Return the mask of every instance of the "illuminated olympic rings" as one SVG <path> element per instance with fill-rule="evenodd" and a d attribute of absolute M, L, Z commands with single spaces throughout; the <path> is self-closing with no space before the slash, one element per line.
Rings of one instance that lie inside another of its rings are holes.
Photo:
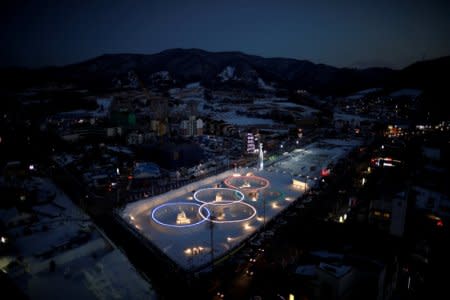
<path fill-rule="evenodd" d="M 195 192 L 193 196 L 194 199 L 202 204 L 187 202 L 171 202 L 160 205 L 154 208 L 151 214 L 152 220 L 159 225 L 176 228 L 183 228 L 196 226 L 206 221 L 223 224 L 228 223 L 234 223 L 247 221 L 253 218 L 257 213 L 256 209 L 251 205 L 243 202 L 245 195 L 239 190 L 228 188 L 204 188 Z M 158 211 L 164 208 L 172 206 L 181 206 L 179 205 L 194 206 L 198 207 L 198 214 L 201 218 L 201 220 L 194 223 L 186 224 L 173 224 L 162 221 L 158 215 Z M 244 218 L 231 220 L 220 220 L 211 218 L 211 211 L 206 207 L 209 205 L 219 207 L 240 205 L 250 209 L 250 215 Z M 217 191 L 215 195 L 217 198 L 217 193 L 221 193 L 220 196 L 223 197 L 228 193 L 228 199 L 207 201 L 205 199 L 201 199 L 204 193 L 212 192 Z M 206 214 L 205 216 L 204 210 L 206 210 Z"/>

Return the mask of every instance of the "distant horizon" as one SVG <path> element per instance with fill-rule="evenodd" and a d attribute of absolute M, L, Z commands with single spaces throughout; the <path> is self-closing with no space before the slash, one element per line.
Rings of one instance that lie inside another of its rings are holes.
<path fill-rule="evenodd" d="M 10 1 L 4 4 L 0 13 L 2 24 L 0 28 L 0 66 L 38 67 L 67 65 L 86 60 L 104 53 L 134 53 L 151 54 L 174 48 L 196 48 L 208 51 L 231 51 L 236 50 L 264 57 L 285 57 L 343 68 L 387 67 L 393 69 L 400 69 L 418 61 L 450 54 L 450 0 L 400 0 L 396 1 L 344 0 L 340 1 L 322 0 L 287 0 L 279 2 L 266 0 L 230 0 L 226 1 L 210 0 L 182 1 L 176 0 L 154 1 L 136 1 L 131 5 L 125 1 L 112 1 L 98 0 L 90 1 L 48 0 L 44 6 L 41 0 L 23 1 Z"/>
<path fill-rule="evenodd" d="M 426 61 L 434 60 L 446 57 L 450 57 L 450 52 L 449 54 L 430 58 L 426 57 L 419 60 L 413 61 L 409 63 L 402 67 L 396 68 L 391 67 L 387 66 L 375 65 L 363 67 L 353 66 L 338 66 L 321 62 L 317 62 L 307 58 L 303 58 L 301 59 L 292 57 L 278 56 L 268 56 L 257 54 L 250 53 L 239 50 L 224 50 L 212 51 L 199 48 L 189 48 L 176 47 L 172 48 L 169 48 L 151 53 L 127 52 L 104 53 L 85 58 L 77 61 L 59 64 L 50 65 L 34 66 L 12 65 L 0 65 L 0 69 L 26 69 L 35 70 L 49 68 L 56 68 L 79 64 L 106 55 L 155 55 L 164 52 L 174 50 L 197 50 L 206 52 L 211 53 L 240 53 L 251 56 L 256 56 L 268 59 L 276 58 L 283 59 L 291 59 L 299 61 L 308 61 L 314 64 L 319 65 L 325 65 L 341 69 L 345 68 L 352 69 L 359 69 L 382 68 L 396 70 L 401 70 L 411 65 L 419 62 Z"/>

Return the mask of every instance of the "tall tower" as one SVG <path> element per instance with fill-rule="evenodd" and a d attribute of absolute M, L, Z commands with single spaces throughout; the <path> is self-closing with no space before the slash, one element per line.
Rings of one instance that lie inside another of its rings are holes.
<path fill-rule="evenodd" d="M 247 150 L 246 148 L 247 153 L 251 154 L 255 153 L 255 142 L 254 135 L 251 133 L 247 133 L 247 142 L 246 140 Z"/>
<path fill-rule="evenodd" d="M 263 161 L 264 157 L 263 152 L 263 145 L 260 141 L 259 146 L 259 151 L 258 166 L 258 170 L 261 171 L 262 171 L 264 167 L 264 163 Z"/>

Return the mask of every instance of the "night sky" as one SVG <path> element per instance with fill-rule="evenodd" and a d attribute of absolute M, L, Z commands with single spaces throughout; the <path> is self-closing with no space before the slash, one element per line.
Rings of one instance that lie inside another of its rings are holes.
<path fill-rule="evenodd" d="M 16 66 L 39 67 L 49 65 L 61 65 L 77 62 L 106 53 L 138 53 L 149 54 L 172 48 L 199 48 L 211 51 L 237 51 L 269 57 L 288 57 L 309 60 L 341 67 L 358 67 L 381 66 L 400 68 L 418 60 L 450 55 L 450 1 L 383 0 L 373 1 L 360 0 L 316 1 L 215 0 L 113 1 L 68 1 L 64 0 L 48 1 L 18 1 L 0 5 L 0 44 L 0 66 Z"/>

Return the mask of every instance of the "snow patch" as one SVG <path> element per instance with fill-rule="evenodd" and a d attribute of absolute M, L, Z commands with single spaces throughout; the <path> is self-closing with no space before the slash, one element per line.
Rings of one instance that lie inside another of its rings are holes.
<path fill-rule="evenodd" d="M 93 114 L 94 116 L 99 117 L 106 117 L 110 110 L 113 99 L 114 98 L 97 98 L 96 102 L 99 107 Z"/>
<path fill-rule="evenodd" d="M 240 126 L 257 125 L 274 125 L 275 123 L 273 120 L 269 119 L 256 118 L 243 116 L 233 116 L 225 119 L 227 123 L 236 125 Z"/>
<path fill-rule="evenodd" d="M 153 79 L 169 80 L 171 79 L 170 75 L 168 71 L 162 70 L 164 71 L 160 71 L 152 74 L 151 77 Z"/>
<path fill-rule="evenodd" d="M 235 79 L 235 67 L 227 66 L 222 72 L 218 74 L 218 77 L 220 77 L 222 82 L 225 81 L 233 79 Z"/>
<path fill-rule="evenodd" d="M 368 95 L 369 94 L 381 91 L 381 88 L 369 88 L 371 89 L 367 89 L 359 91 L 353 94 L 346 97 L 348 99 L 352 99 L 357 100 L 355 99 L 360 99 Z"/>
<path fill-rule="evenodd" d="M 258 82 L 258 87 L 265 90 L 272 91 L 276 89 L 273 86 L 266 84 L 259 76 L 257 80 Z"/>
<path fill-rule="evenodd" d="M 401 89 L 399 90 L 394 92 L 390 94 L 391 97 L 395 97 L 408 96 L 413 98 L 417 97 L 422 94 L 422 90 L 416 89 Z"/>
<path fill-rule="evenodd" d="M 363 90 L 357 92 L 356 94 L 363 95 L 372 93 L 377 92 L 381 90 L 381 88 L 372 88 Z"/>
<path fill-rule="evenodd" d="M 192 82 L 194 83 L 190 83 L 185 86 L 185 88 L 190 89 L 197 88 L 201 87 L 201 86 L 200 82 Z"/>

